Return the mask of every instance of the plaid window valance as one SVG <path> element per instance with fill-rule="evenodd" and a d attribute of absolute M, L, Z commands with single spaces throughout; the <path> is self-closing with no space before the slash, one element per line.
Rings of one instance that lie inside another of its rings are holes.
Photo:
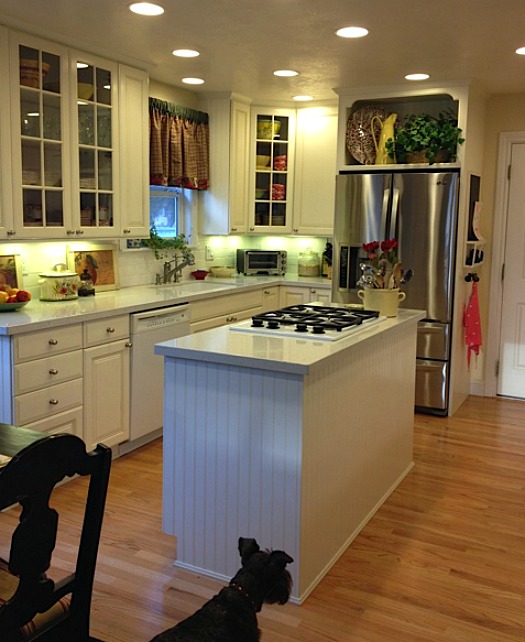
<path fill-rule="evenodd" d="M 207 113 L 184 107 L 154 98 L 149 98 L 150 126 L 150 184 L 170 186 L 199 190 L 207 190 L 209 185 L 209 126 Z"/>

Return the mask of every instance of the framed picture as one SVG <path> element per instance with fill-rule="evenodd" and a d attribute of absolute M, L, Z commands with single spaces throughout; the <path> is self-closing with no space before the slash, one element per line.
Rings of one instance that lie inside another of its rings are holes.
<path fill-rule="evenodd" d="M 117 253 L 117 248 L 113 245 L 87 243 L 85 244 L 75 244 L 67 247 L 67 261 L 68 269 L 75 272 L 80 276 L 86 268 L 87 269 L 95 286 L 95 291 L 115 290 L 120 287 L 119 283 Z"/>
<path fill-rule="evenodd" d="M 12 288 L 22 289 L 22 264 L 20 256 L 16 254 L 9 254 L 7 255 L 0 255 L 0 285 L 7 285 Z"/>

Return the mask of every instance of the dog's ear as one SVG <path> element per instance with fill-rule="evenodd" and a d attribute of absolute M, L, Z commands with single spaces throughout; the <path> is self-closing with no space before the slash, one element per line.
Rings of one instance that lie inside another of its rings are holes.
<path fill-rule="evenodd" d="M 291 563 L 295 560 L 283 551 L 273 551 L 271 554 L 271 558 L 272 562 L 284 569 L 286 565 Z"/>
<path fill-rule="evenodd" d="M 258 544 L 255 539 L 251 538 L 246 538 L 240 537 L 238 543 L 238 548 L 241 558 L 243 566 L 249 558 L 255 553 L 259 552 L 260 548 Z"/>

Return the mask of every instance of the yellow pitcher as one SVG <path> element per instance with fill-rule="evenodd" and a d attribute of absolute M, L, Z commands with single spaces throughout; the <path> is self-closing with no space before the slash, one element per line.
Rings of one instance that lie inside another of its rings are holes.
<path fill-rule="evenodd" d="M 394 125 L 397 118 L 397 113 L 392 113 L 383 121 L 378 115 L 371 117 L 371 130 L 376 152 L 375 164 L 379 165 L 383 165 L 395 163 L 395 158 L 388 155 L 386 148 L 386 141 L 390 139 L 394 140 Z M 381 128 L 379 141 L 376 140 L 376 136 L 374 128 L 374 122 L 377 118 Z"/>

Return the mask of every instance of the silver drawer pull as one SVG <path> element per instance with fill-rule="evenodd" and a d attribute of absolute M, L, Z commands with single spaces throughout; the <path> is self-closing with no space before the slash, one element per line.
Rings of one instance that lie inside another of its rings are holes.
<path fill-rule="evenodd" d="M 51 399 L 50 401 L 49 399 L 49 403 L 52 405 L 58 405 L 59 401 L 60 400 L 55 399 Z"/>
<path fill-rule="evenodd" d="M 58 340 L 54 339 L 51 339 L 48 341 L 49 345 L 53 345 L 53 346 L 58 344 Z"/>
<path fill-rule="evenodd" d="M 49 369 L 49 374 L 53 375 L 57 375 L 58 374 L 58 370 L 54 368 L 50 368 L 52 369 Z"/>
<path fill-rule="evenodd" d="M 108 333 L 113 333 L 115 332 L 115 328 L 111 327 L 107 327 L 107 329 L 106 329 Z"/>

